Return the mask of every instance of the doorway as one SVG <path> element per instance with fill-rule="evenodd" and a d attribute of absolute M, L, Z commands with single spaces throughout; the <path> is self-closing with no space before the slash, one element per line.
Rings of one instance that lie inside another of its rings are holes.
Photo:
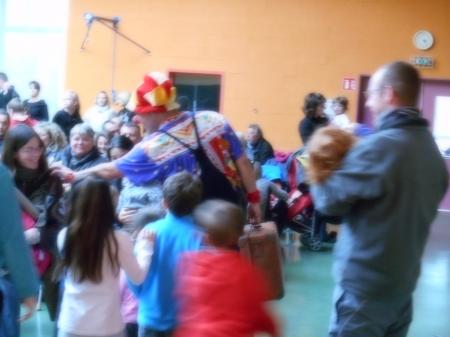
<path fill-rule="evenodd" d="M 419 106 L 422 111 L 424 117 L 429 121 L 431 131 L 445 160 L 449 173 L 450 171 L 450 80 L 440 80 L 424 79 L 422 82 L 421 94 L 419 102 Z M 450 211 L 450 190 L 449 188 L 439 208 L 446 211 Z"/>
<path fill-rule="evenodd" d="M 205 110 L 209 110 L 219 112 L 221 103 L 221 75 L 217 74 L 187 73 L 179 72 L 170 72 L 170 76 L 173 81 L 175 86 L 177 89 L 177 96 L 180 101 L 179 103 L 182 105 L 181 109 L 195 112 Z"/>

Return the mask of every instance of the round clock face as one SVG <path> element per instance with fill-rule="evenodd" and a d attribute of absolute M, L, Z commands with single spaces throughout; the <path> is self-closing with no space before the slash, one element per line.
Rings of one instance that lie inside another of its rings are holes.
<path fill-rule="evenodd" d="M 434 38 L 432 34 L 428 31 L 422 30 L 423 31 L 419 31 L 414 35 L 413 40 L 413 42 L 415 47 L 421 50 L 426 50 L 430 49 L 433 45 L 434 41 Z"/>

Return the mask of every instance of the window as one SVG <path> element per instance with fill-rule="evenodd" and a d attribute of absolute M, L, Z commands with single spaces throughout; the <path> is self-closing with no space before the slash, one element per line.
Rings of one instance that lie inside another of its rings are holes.
<path fill-rule="evenodd" d="M 181 109 L 195 112 L 205 110 L 220 111 L 221 77 L 220 75 L 208 74 L 196 74 L 188 73 L 172 72 L 171 77 L 177 90 L 178 99 L 182 105 Z"/>
<path fill-rule="evenodd" d="M 0 71 L 5 72 L 23 100 L 29 97 L 28 82 L 36 79 L 42 86 L 42 98 L 46 100 L 49 107 L 49 111 L 51 115 L 59 108 L 59 99 L 64 88 L 64 83 L 66 52 L 66 33 L 68 18 L 68 0 L 42 0 L 38 1 L 22 0 L 0 0 L 0 51 Z"/>

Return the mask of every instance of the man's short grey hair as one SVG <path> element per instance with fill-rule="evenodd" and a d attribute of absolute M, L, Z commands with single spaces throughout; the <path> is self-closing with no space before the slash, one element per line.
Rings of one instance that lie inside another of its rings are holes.
<path fill-rule="evenodd" d="M 80 123 L 82 124 L 77 124 L 71 129 L 70 134 L 70 138 L 74 137 L 76 135 L 86 135 L 93 139 L 95 138 L 95 133 L 91 126 L 87 123 Z"/>
<path fill-rule="evenodd" d="M 380 85 L 385 86 L 391 86 L 401 101 L 402 105 L 416 106 L 420 92 L 421 81 L 419 72 L 414 66 L 406 62 L 401 61 L 397 61 L 385 65 L 380 69 L 384 70 L 383 75 Z"/>

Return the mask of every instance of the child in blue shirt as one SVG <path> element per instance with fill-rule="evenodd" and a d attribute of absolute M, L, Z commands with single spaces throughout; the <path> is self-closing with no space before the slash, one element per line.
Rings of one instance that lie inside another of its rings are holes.
<path fill-rule="evenodd" d="M 176 324 L 177 308 L 177 301 L 174 295 L 176 267 L 181 255 L 186 252 L 200 250 L 203 238 L 203 234 L 200 228 L 195 225 L 191 214 L 201 199 L 202 193 L 202 186 L 199 179 L 186 172 L 182 172 L 171 176 L 164 182 L 163 191 L 164 204 L 168 211 L 164 218 L 146 226 L 145 230 L 154 232 L 156 236 L 154 247 L 154 251 L 150 268 L 144 282 L 139 287 L 130 283 L 130 287 L 136 296 L 139 302 L 138 320 L 140 337 L 167 337 L 171 336 Z"/>

